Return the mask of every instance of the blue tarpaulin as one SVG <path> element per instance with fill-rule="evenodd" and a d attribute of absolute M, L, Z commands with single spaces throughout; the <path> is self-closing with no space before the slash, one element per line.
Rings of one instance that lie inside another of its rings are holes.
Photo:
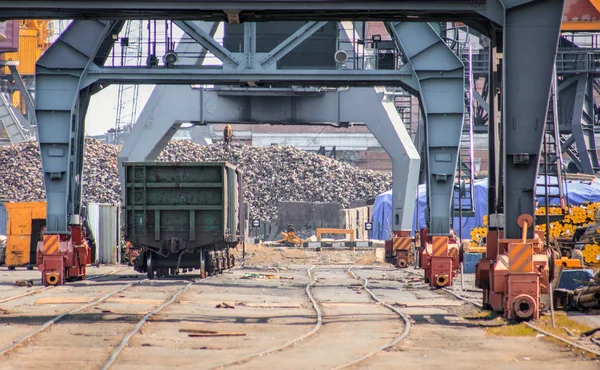
<path fill-rule="evenodd" d="M 371 239 L 382 240 L 389 240 L 392 235 L 392 190 L 377 196 L 374 204 L 373 215 L 373 229 L 370 234 Z M 487 214 L 487 179 L 482 179 L 474 182 L 475 217 L 462 217 L 462 232 L 463 238 L 468 239 L 473 228 L 483 226 L 483 216 Z M 591 182 L 570 181 L 563 187 L 567 205 L 578 205 L 585 202 L 600 202 L 600 182 Z M 420 185 L 418 189 L 418 201 L 415 208 L 415 214 L 413 218 L 413 231 L 426 227 L 425 217 L 426 199 L 426 185 Z M 537 180 L 538 187 L 536 194 L 544 194 L 544 178 L 542 177 Z M 459 217 L 454 217 L 454 228 L 459 235 Z M 548 192 L 552 195 L 558 195 L 558 187 L 550 187 Z M 548 177 L 549 184 L 557 184 L 557 177 Z M 538 203 L 543 206 L 545 202 L 544 196 L 538 196 Z M 550 204 L 558 204 L 559 199 L 550 197 Z M 458 195 L 455 195 L 455 203 L 458 207 Z M 467 184 L 467 192 L 470 190 Z"/>

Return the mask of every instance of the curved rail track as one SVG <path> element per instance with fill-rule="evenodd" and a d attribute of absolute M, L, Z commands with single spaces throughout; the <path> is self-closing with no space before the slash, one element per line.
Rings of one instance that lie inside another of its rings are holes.
<path fill-rule="evenodd" d="M 318 332 L 322 326 L 322 313 L 318 303 L 311 291 L 311 290 L 318 281 L 311 272 L 315 268 L 315 264 L 307 270 L 307 275 L 313 280 L 305 286 L 305 291 L 312 304 L 316 317 L 316 322 L 314 326 L 310 331 L 279 346 L 245 356 L 241 358 L 218 365 L 210 368 L 211 369 L 218 369 L 243 363 L 251 360 L 255 358 L 264 356 L 288 348 L 301 341 L 310 337 Z"/>
<path fill-rule="evenodd" d="M 241 364 L 256 358 L 268 355 L 288 348 L 316 334 L 322 328 L 323 320 L 323 315 L 319 305 L 320 302 L 316 299 L 311 290 L 318 284 L 318 280 L 314 276 L 313 271 L 316 266 L 313 266 L 307 270 L 307 274 L 312 280 L 305 288 L 306 294 L 312 304 L 316 318 L 316 323 L 310 331 L 279 346 L 248 355 L 210 368 L 211 369 L 218 369 Z M 358 276 L 351 271 L 353 264 L 346 272 L 357 280 L 362 280 L 362 288 L 368 292 L 373 303 L 384 307 L 392 311 L 402 319 L 404 325 L 404 329 L 401 335 L 397 337 L 391 342 L 374 350 L 363 356 L 341 366 L 335 367 L 335 369 L 344 369 L 357 364 L 379 353 L 396 345 L 402 340 L 408 336 L 411 327 L 410 320 L 404 313 L 384 302 L 371 291 L 368 286 L 368 280 Z"/>
<path fill-rule="evenodd" d="M 378 348 L 360 358 L 335 368 L 336 370 L 340 370 L 357 364 L 379 353 L 395 346 L 409 335 L 411 328 L 411 323 L 409 317 L 401 311 L 394 307 L 384 302 L 371 291 L 368 286 L 368 279 L 358 276 L 352 271 L 353 265 L 348 269 L 348 273 L 356 280 L 362 280 L 363 284 L 363 288 L 370 296 L 372 300 L 394 312 L 400 317 L 404 324 L 404 331 L 397 337 L 389 343 Z"/>
<path fill-rule="evenodd" d="M 173 294 L 170 298 L 165 301 L 159 306 L 152 311 L 146 314 L 136 325 L 123 339 L 120 343 L 118 347 L 113 351 L 101 369 L 105 370 L 109 369 L 125 346 L 127 345 L 129 341 L 140 329 L 145 322 L 152 316 L 159 312 L 167 306 L 172 303 L 176 300 L 178 296 L 190 288 L 195 282 L 190 282 L 182 288 Z"/>

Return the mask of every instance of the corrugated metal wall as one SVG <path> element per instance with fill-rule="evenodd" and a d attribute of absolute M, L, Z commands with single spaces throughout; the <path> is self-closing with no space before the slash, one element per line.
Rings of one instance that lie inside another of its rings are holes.
<path fill-rule="evenodd" d="M 94 203 L 90 203 L 87 208 L 88 212 L 88 218 L 91 230 L 96 242 L 96 262 L 103 264 L 117 264 L 119 240 L 119 207 L 113 205 Z"/>
<path fill-rule="evenodd" d="M 7 235 L 7 227 L 8 215 L 5 207 L 3 202 L 0 202 L 0 235 Z"/>

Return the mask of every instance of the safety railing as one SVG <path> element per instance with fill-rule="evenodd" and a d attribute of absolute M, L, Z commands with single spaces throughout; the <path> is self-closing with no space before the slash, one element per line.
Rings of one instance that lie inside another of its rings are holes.
<path fill-rule="evenodd" d="M 600 73 L 600 49 L 572 49 L 563 49 L 558 51 L 556 61 L 557 73 L 562 74 L 591 73 Z"/>
<path fill-rule="evenodd" d="M 587 49 L 565 48 L 558 51 L 556 59 L 557 74 L 597 73 L 600 73 L 600 49 Z M 489 69 L 489 51 L 483 50 L 472 54 L 472 69 L 475 76 L 488 73 Z M 468 57 L 464 54 L 463 58 Z"/>

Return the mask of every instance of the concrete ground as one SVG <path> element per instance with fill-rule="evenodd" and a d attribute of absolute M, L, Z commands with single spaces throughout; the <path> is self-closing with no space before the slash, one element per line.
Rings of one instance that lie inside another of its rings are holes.
<path fill-rule="evenodd" d="M 119 355 L 110 369 L 212 369 L 289 343 L 315 329 L 316 314 L 306 292 L 306 285 L 313 281 L 306 271 L 316 262 L 312 275 L 318 280 L 311 291 L 321 310 L 323 324 L 315 334 L 287 348 L 224 367 L 247 369 L 279 368 L 292 369 L 332 369 L 362 357 L 391 342 L 404 331 L 404 324 L 397 314 L 372 300 L 359 281 L 348 275 L 348 268 L 356 263 L 352 270 L 356 275 L 368 279 L 369 288 L 382 300 L 397 307 L 409 316 L 412 323 L 409 336 L 394 347 L 364 360 L 350 368 L 387 369 L 405 368 L 410 369 L 600 369 L 600 363 L 586 358 L 539 336 L 507 337 L 489 335 L 480 322 L 465 318 L 478 312 L 474 307 L 457 300 L 446 293 L 430 290 L 419 276 L 386 264 L 379 264 L 348 251 L 324 256 L 283 250 L 267 252 L 257 249 L 248 252 L 245 266 L 215 277 L 197 281 L 173 302 L 143 325 Z M 197 276 L 185 274 L 176 278 L 144 281 L 145 276 L 125 267 L 105 267 L 89 269 L 89 276 L 95 279 L 43 290 L 33 294 L 5 301 L 9 298 L 39 289 L 39 273 L 35 271 L 0 269 L 0 353 L 9 345 L 57 315 L 82 306 L 119 289 L 124 289 L 107 300 L 65 318 L 24 342 L 20 347 L 0 356 L 0 369 L 60 369 L 68 367 L 82 369 L 100 369 L 117 346 L 143 316 L 154 309 Z M 14 286 L 15 280 L 33 280 L 35 285 L 29 288 Z"/>

